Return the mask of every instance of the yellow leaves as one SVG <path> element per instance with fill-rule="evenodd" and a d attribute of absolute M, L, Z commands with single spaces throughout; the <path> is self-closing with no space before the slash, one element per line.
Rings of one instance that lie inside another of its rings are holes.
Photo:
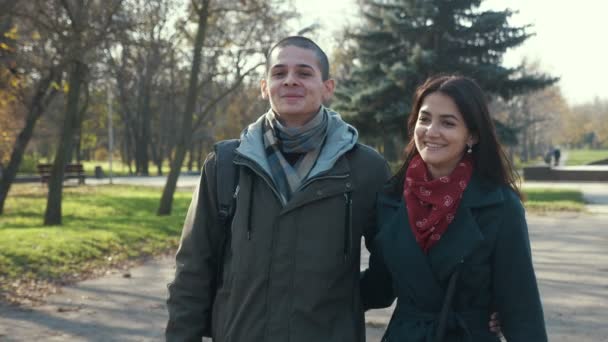
<path fill-rule="evenodd" d="M 31 38 L 36 41 L 41 39 L 41 36 L 39 32 L 38 31 L 34 31 L 32 34 Z"/>
<path fill-rule="evenodd" d="M 6 100 L 6 94 L 0 91 L 0 163 L 5 163 L 9 160 L 13 145 L 22 123 L 22 120 L 15 115 L 18 107 Z"/>
<path fill-rule="evenodd" d="M 4 42 L 0 42 L 0 50 L 5 50 L 10 51 L 12 50 L 10 46 L 9 46 L 5 43 Z"/>
<path fill-rule="evenodd" d="M 10 86 L 13 88 L 18 88 L 21 84 L 22 83 L 20 79 L 17 77 L 12 77 L 10 80 Z"/>
<path fill-rule="evenodd" d="M 52 82 L 51 85 L 51 86 L 53 89 L 61 91 L 66 94 L 69 92 L 69 85 L 67 82 L 63 82 L 60 84 L 56 82 Z"/>
<path fill-rule="evenodd" d="M 16 26 L 13 26 L 10 30 L 4 33 L 4 37 L 11 40 L 17 40 L 18 36 L 18 31 Z"/>

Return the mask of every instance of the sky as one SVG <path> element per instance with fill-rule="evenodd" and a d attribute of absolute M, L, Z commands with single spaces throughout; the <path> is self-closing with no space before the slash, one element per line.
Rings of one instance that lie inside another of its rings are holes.
<path fill-rule="evenodd" d="M 506 53 L 504 57 L 505 66 L 518 66 L 524 57 L 532 62 L 537 61 L 542 71 L 560 77 L 559 85 L 568 103 L 574 105 L 592 101 L 596 98 L 608 100 L 608 17 L 608 0 L 581 0 L 575 1 L 541 0 L 486 0 L 482 5 L 483 9 L 501 10 L 507 8 L 518 12 L 512 17 L 511 24 L 516 25 L 533 24 L 529 31 L 536 34 L 520 46 Z M 316 23 L 322 26 L 318 34 L 318 42 L 324 50 L 331 51 L 333 42 L 332 37 L 343 25 L 357 22 L 358 7 L 355 0 L 294 0 L 296 8 L 301 14 L 301 18 L 295 23 L 296 30 Z"/>

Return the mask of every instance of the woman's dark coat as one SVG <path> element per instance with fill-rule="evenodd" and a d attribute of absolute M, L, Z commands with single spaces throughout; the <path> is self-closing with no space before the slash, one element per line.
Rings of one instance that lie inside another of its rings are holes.
<path fill-rule="evenodd" d="M 425 255 L 417 243 L 409 226 L 408 215 L 401 195 L 382 194 L 378 201 L 378 231 L 371 247 L 370 266 L 362 275 L 361 288 L 365 309 L 388 307 L 397 296 L 397 305 L 383 341 L 412 342 L 433 342 L 438 316 L 450 276 L 457 268 L 461 270 L 447 323 L 447 332 L 444 342 L 468 341 L 481 342 L 499 341 L 495 334 L 489 331 L 488 324 L 491 312 L 498 311 L 503 333 L 509 342 L 542 342 L 547 340 L 540 297 L 533 268 L 527 227 L 524 210 L 519 199 L 513 191 L 507 187 L 486 186 L 474 174 L 464 194 L 454 221 L 438 243 Z"/>

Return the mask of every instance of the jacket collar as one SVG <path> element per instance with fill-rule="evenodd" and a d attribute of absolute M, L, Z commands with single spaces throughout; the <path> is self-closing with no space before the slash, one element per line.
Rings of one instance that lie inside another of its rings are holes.
<path fill-rule="evenodd" d="M 287 203 L 282 212 L 283 213 L 291 211 L 308 203 L 354 190 L 356 185 L 352 181 L 350 177 L 350 164 L 348 158 L 340 158 L 335 163 L 333 167 L 325 172 L 317 175 L 313 178 L 305 181 L 297 192 L 293 194 L 291 200 Z"/>
<path fill-rule="evenodd" d="M 454 220 L 440 241 L 430 250 L 429 254 L 425 256 L 415 240 L 410 228 L 407 211 L 402 196 L 380 194 L 378 203 L 379 207 L 378 213 L 388 217 L 382 217 L 381 221 L 397 228 L 397 234 L 402 237 L 394 240 L 406 244 L 397 248 L 399 251 L 401 260 L 408 260 L 406 272 L 417 276 L 404 277 L 409 284 L 410 289 L 415 293 L 413 297 L 434 308 L 439 304 L 435 298 L 439 295 L 442 299 L 441 292 L 437 292 L 459 264 L 465 261 L 470 254 L 483 242 L 484 238 L 477 221 L 476 214 L 478 209 L 500 203 L 504 200 L 500 187 L 489 185 L 481 180 L 479 176 L 474 173 L 466 189 Z M 428 295 L 423 294 L 427 291 Z"/>
<path fill-rule="evenodd" d="M 340 157 L 350 150 L 356 145 L 358 137 L 358 133 L 355 128 L 342 120 L 339 114 L 323 106 L 320 110 L 327 111 L 329 116 L 328 131 L 322 148 L 315 164 L 307 177 L 309 179 L 325 173 L 331 170 Z M 262 136 L 263 134 L 263 122 L 267 114 L 263 114 L 253 123 L 243 130 L 240 137 L 241 143 L 237 149 L 237 153 L 252 161 L 272 179 L 270 164 L 268 163 Z"/>
<path fill-rule="evenodd" d="M 463 194 L 463 198 L 460 204 L 461 207 L 478 208 L 489 206 L 500 203 L 505 200 L 499 186 L 492 185 L 485 181 L 474 171 L 469 183 Z M 379 198 L 379 203 L 394 208 L 398 208 L 403 206 L 403 198 L 401 194 L 397 195 L 394 194 L 382 193 Z"/>

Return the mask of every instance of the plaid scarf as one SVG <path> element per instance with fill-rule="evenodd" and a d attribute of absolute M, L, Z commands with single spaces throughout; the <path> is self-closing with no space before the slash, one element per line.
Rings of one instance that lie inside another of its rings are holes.
<path fill-rule="evenodd" d="M 407 169 L 403 193 L 409 216 L 410 227 L 418 243 L 425 254 L 438 242 L 447 230 L 449 225 L 453 221 L 464 192 L 472 175 L 473 169 L 472 158 L 466 154 L 450 175 L 431 180 L 429 179 L 426 165 L 418 153 L 411 160 Z"/>
<path fill-rule="evenodd" d="M 301 127 L 289 128 L 282 125 L 278 120 L 275 114 L 271 109 L 266 115 L 263 125 L 263 138 L 267 159 L 270 165 L 272 176 L 284 203 L 288 202 L 294 192 L 296 192 L 303 183 L 316 162 L 327 134 L 328 120 L 328 114 L 323 106 L 310 122 Z M 283 153 L 303 153 L 293 166 L 284 158 Z"/>

